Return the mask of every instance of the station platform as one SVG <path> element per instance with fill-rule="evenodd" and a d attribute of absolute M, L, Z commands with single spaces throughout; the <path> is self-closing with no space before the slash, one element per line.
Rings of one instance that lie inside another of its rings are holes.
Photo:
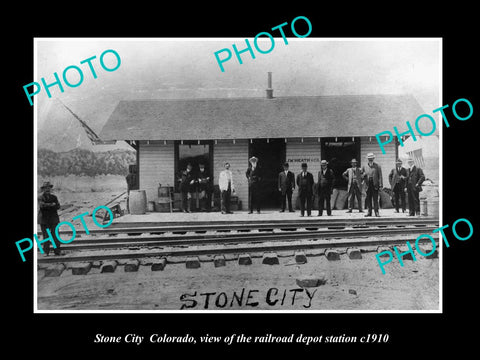
<path fill-rule="evenodd" d="M 342 220 L 354 220 L 358 221 L 363 218 L 366 222 L 370 219 L 394 219 L 398 220 L 403 219 L 438 218 L 438 214 L 431 214 L 412 217 L 408 215 L 408 210 L 404 213 L 400 212 L 396 213 L 394 209 L 380 209 L 380 217 L 365 217 L 367 212 L 360 213 L 356 209 L 351 213 L 347 213 L 346 210 L 332 210 L 332 215 L 328 217 L 324 211 L 323 216 L 317 216 L 319 210 L 313 210 L 311 216 L 307 216 L 301 217 L 299 209 L 292 213 L 287 211 L 282 213 L 277 210 L 265 210 L 258 214 L 255 212 L 249 215 L 248 211 L 237 211 L 232 214 L 223 214 L 219 212 L 194 212 L 190 213 L 176 212 L 171 213 L 155 212 L 149 212 L 137 215 L 128 214 L 114 219 L 112 224 L 108 227 L 113 228 L 127 226 L 145 226 L 157 224 L 166 225 L 175 224 L 220 223 L 225 224 L 229 223 L 248 222 L 276 222 L 287 221 L 285 222 L 297 221 L 328 222 Z"/>

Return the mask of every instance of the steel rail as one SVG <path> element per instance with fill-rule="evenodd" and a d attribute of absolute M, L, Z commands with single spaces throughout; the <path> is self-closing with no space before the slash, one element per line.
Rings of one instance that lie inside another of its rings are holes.
<path fill-rule="evenodd" d="M 306 228 L 306 229 L 323 228 L 339 229 L 351 226 L 363 227 L 378 226 L 402 226 L 416 225 L 421 226 L 429 224 L 438 224 L 438 218 L 423 218 L 405 219 L 379 218 L 368 219 L 357 218 L 353 219 L 331 220 L 307 220 L 309 221 L 294 220 L 242 221 L 238 221 L 228 222 L 224 221 L 202 222 L 191 222 L 183 224 L 178 222 L 144 226 L 131 225 L 127 227 L 125 222 L 121 225 L 99 229 L 89 229 L 89 233 L 93 235 L 104 234 L 118 234 L 125 233 L 132 234 L 173 232 L 216 231 L 222 231 L 237 230 L 244 231 L 260 229 L 293 229 L 291 230 Z M 81 235 L 86 234 L 85 229 L 77 229 L 75 233 Z M 60 230 L 59 234 L 72 234 L 72 230 Z"/>
<path fill-rule="evenodd" d="M 114 253 L 92 254 L 79 253 L 75 255 L 40 257 L 37 259 L 40 264 L 99 261 L 129 259 L 158 258 L 170 256 L 177 257 L 226 254 L 259 253 L 278 251 L 290 251 L 312 249 L 322 249 L 343 247 L 344 248 L 366 246 L 389 246 L 393 245 L 404 244 L 408 241 L 415 241 L 415 238 L 407 237 L 402 238 L 374 239 L 354 239 L 333 241 L 323 240 L 311 240 L 302 242 L 274 244 L 250 244 L 238 246 L 207 246 L 183 248 L 174 248 L 151 251 L 135 251 L 137 252 L 126 251 Z M 418 243 L 430 243 L 430 239 L 422 238 Z M 438 244 L 438 236 L 434 237 L 435 240 Z"/>
<path fill-rule="evenodd" d="M 428 226 L 424 226 L 426 227 L 363 229 L 354 228 L 350 229 L 285 232 L 281 233 L 277 232 L 241 233 L 218 235 L 207 234 L 199 235 L 167 236 L 163 237 L 157 236 L 144 237 L 104 238 L 78 239 L 70 244 L 62 245 L 63 250 L 74 250 L 97 249 L 139 247 L 180 246 L 239 243 L 246 243 L 272 241 L 292 241 L 300 239 L 323 238 L 323 239 L 353 237 L 378 236 L 425 234 L 431 233 L 436 227 Z"/>

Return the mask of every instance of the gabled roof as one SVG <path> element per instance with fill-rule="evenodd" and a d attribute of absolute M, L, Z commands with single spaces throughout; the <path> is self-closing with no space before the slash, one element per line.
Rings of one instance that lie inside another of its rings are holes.
<path fill-rule="evenodd" d="M 424 112 L 412 95 L 343 95 L 341 96 L 310 96 L 280 97 L 271 99 L 261 98 L 237 98 L 154 100 L 136 100 L 120 101 L 106 123 L 99 135 L 102 140 L 171 140 L 275 138 L 298 137 L 367 136 L 373 136 L 380 132 L 388 130 L 393 132 L 393 125 L 401 131 L 407 130 L 405 123 L 408 119 L 413 126 L 415 119 Z"/>

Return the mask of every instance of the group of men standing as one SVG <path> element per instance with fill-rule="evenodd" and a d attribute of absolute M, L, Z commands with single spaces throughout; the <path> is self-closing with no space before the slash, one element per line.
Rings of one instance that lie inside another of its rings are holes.
<path fill-rule="evenodd" d="M 318 173 L 318 180 L 315 187 L 314 175 L 307 171 L 307 163 L 302 164 L 302 171 L 296 176 L 296 183 L 294 174 L 289 169 L 288 163 L 284 163 L 284 170 L 278 175 L 278 189 L 282 197 L 282 206 L 280 212 L 284 212 L 288 201 L 289 212 L 293 212 L 292 203 L 292 194 L 297 184 L 300 203 L 301 217 L 307 212 L 307 216 L 311 216 L 313 194 L 317 195 L 318 201 L 318 216 L 322 216 L 324 209 L 326 209 L 327 215 L 331 217 L 331 195 L 333 191 L 335 176 L 333 170 L 329 168 L 327 160 L 321 160 L 321 169 Z M 379 218 L 379 192 L 383 187 L 383 179 L 381 166 L 374 161 L 375 155 L 370 152 L 367 156 L 367 164 L 360 168 L 356 159 L 351 159 L 351 166 L 342 175 L 347 182 L 348 206 L 348 213 L 352 213 L 356 199 L 359 212 L 363 213 L 362 206 L 362 187 L 366 185 L 366 204 L 367 212 L 366 217 L 372 216 L 372 212 Z M 389 175 L 389 179 L 394 196 L 392 200 L 398 214 L 400 202 L 404 213 L 406 208 L 405 197 L 405 191 L 408 195 L 409 211 L 410 216 L 420 215 L 419 192 L 423 191 L 421 186 L 425 178 L 422 169 L 414 165 L 414 161 L 410 157 L 408 161 L 409 169 L 403 168 L 401 159 L 396 160 L 396 166 Z"/>
<path fill-rule="evenodd" d="M 402 167 L 402 161 L 398 158 L 395 168 L 390 171 L 389 178 L 390 184 L 394 195 L 393 197 L 393 201 L 397 214 L 399 210 L 401 204 L 403 214 L 406 210 L 405 197 L 405 192 L 408 194 L 409 214 L 411 216 L 420 215 L 420 207 L 419 194 L 422 190 L 422 185 L 425 179 L 425 177 L 422 169 L 416 166 L 413 159 L 409 158 L 408 161 L 409 168 L 408 170 Z"/>
<path fill-rule="evenodd" d="M 327 160 L 321 160 L 316 184 L 313 174 L 307 171 L 308 167 L 307 163 L 302 163 L 300 173 L 296 175 L 289 170 L 289 163 L 284 163 L 282 172 L 278 173 L 278 190 L 281 195 L 281 212 L 285 212 L 288 204 L 288 211 L 293 213 L 292 198 L 293 191 L 297 188 L 300 205 L 300 216 L 311 216 L 313 199 L 315 194 L 318 200 L 318 216 L 322 216 L 325 209 L 328 216 L 332 216 L 331 197 L 335 183 L 335 175 L 333 170 L 329 168 Z M 351 167 L 341 174 L 347 182 L 348 204 L 348 213 L 352 212 L 356 201 L 359 212 L 364 212 L 362 208 L 362 189 L 364 185 L 366 192 L 365 206 L 367 210 L 366 217 L 379 216 L 379 193 L 383 187 L 383 179 L 381 166 L 374 161 L 375 155 L 370 152 L 367 156 L 367 164 L 359 167 L 356 159 L 351 159 Z M 419 194 L 422 190 L 421 186 L 425 178 L 422 169 L 415 166 L 412 159 L 408 159 L 409 169 L 402 168 L 402 161 L 398 158 L 395 168 L 389 173 L 389 179 L 393 194 L 392 201 L 398 213 L 401 206 L 404 213 L 406 209 L 405 194 L 408 193 L 409 215 L 420 215 Z M 182 208 L 184 212 L 191 212 L 198 198 L 200 211 L 209 211 L 211 207 L 211 195 L 213 191 L 212 179 L 205 170 L 204 164 L 199 164 L 199 172 L 193 173 L 191 164 L 188 164 L 186 169 L 182 174 L 180 182 L 180 191 L 182 195 Z M 261 212 L 261 193 L 262 171 L 257 158 L 254 156 L 249 159 L 249 165 L 245 174 L 248 182 L 249 192 L 249 213 Z M 219 186 L 221 202 L 221 210 L 223 214 L 231 214 L 231 196 L 235 191 L 230 165 L 227 161 L 219 175 Z"/>
<path fill-rule="evenodd" d="M 359 212 L 363 212 L 361 198 L 363 181 L 367 187 L 366 192 L 366 205 L 368 208 L 368 213 L 364 216 L 372 216 L 372 206 L 376 216 L 379 216 L 379 204 L 378 200 L 379 194 L 383 187 L 382 171 L 380 165 L 373 161 L 375 157 L 373 153 L 369 153 L 367 156 L 368 163 L 360 169 L 357 165 L 357 161 L 353 158 L 351 162 L 352 167 L 346 170 L 343 174 L 348 183 L 349 210 L 347 212 L 353 211 L 355 197 L 357 200 Z M 420 207 L 419 194 L 422 190 L 421 186 L 425 178 L 423 170 L 415 165 L 413 159 L 409 158 L 408 163 L 409 168 L 407 169 L 402 166 L 402 161 L 397 159 L 395 168 L 392 169 L 389 175 L 389 180 L 393 194 L 392 201 L 398 214 L 401 205 L 403 213 L 406 209 L 405 193 L 408 193 L 409 213 L 410 216 L 420 215 Z"/>
<path fill-rule="evenodd" d="M 245 174 L 248 182 L 249 192 L 249 214 L 253 214 L 254 208 L 259 214 L 261 211 L 261 189 L 260 187 L 262 179 L 262 171 L 258 164 L 258 159 L 254 156 L 249 159 L 249 164 Z M 232 173 L 230 170 L 230 165 L 227 161 L 224 165 L 225 169 L 219 173 L 219 186 L 221 194 L 221 210 L 223 214 L 231 214 L 230 205 L 230 200 L 231 194 L 236 192 L 233 186 L 233 178 Z"/>
<path fill-rule="evenodd" d="M 372 207 L 375 212 L 375 216 L 379 216 L 378 195 L 378 191 L 383 187 L 381 167 L 373 161 L 375 157 L 373 153 L 367 154 L 368 164 L 359 169 L 355 158 L 351 162 L 352 167 L 346 170 L 342 175 L 347 181 L 348 186 L 347 190 L 349 199 L 349 209 L 347 212 L 352 212 L 355 198 L 357 198 L 359 212 L 363 212 L 361 202 L 362 182 L 366 182 L 367 190 L 366 202 L 368 209 L 368 213 L 364 216 L 372 216 Z M 335 176 L 333 170 L 329 168 L 327 160 L 322 160 L 317 182 L 315 187 L 314 175 L 307 171 L 308 167 L 306 163 L 301 164 L 302 170 L 297 176 L 296 181 L 300 203 L 301 216 L 304 216 L 306 210 L 307 216 L 311 216 L 313 194 L 317 195 L 318 201 L 318 216 L 322 216 L 325 208 L 328 216 L 332 216 L 331 203 L 331 196 L 335 182 Z M 282 193 L 282 211 L 285 211 L 285 198 L 287 198 L 289 203 L 289 210 L 292 211 L 291 200 L 291 195 L 295 187 L 295 183 L 291 182 L 294 174 L 288 171 L 288 163 L 284 163 L 284 172 L 279 174 L 279 189 Z M 291 186 L 289 191 L 285 191 L 284 184 L 289 177 Z"/>
<path fill-rule="evenodd" d="M 307 216 L 311 216 L 313 196 L 315 189 L 314 175 L 307 171 L 308 166 L 305 162 L 301 164 L 302 171 L 296 177 L 296 182 L 293 172 L 289 171 L 289 164 L 285 162 L 283 171 L 279 173 L 278 180 L 278 189 L 281 193 L 282 197 L 282 208 L 279 212 L 284 212 L 288 201 L 289 212 L 294 212 L 292 205 L 292 194 L 296 185 L 298 188 L 298 194 L 300 201 L 300 216 L 304 216 L 306 210 Z M 321 163 L 322 168 L 318 174 L 317 190 L 319 201 L 319 211 L 318 216 L 322 215 L 324 207 L 324 202 L 326 202 L 327 215 L 331 215 L 330 199 L 330 195 L 333 190 L 334 180 L 334 175 L 331 169 L 327 168 L 327 163 L 324 159 Z"/>
<path fill-rule="evenodd" d="M 211 211 L 211 196 L 213 189 L 211 178 L 205 168 L 204 164 L 200 162 L 198 172 L 193 172 L 193 168 L 191 163 L 188 163 L 186 169 L 181 174 L 179 187 L 182 201 L 182 211 L 189 213 L 193 211 Z M 198 202 L 198 208 L 197 205 L 197 200 Z"/>

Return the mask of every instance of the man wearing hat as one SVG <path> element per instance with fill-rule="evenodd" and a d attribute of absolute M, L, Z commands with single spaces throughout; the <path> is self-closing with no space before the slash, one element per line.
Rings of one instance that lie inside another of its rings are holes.
<path fill-rule="evenodd" d="M 286 200 L 288 200 L 288 204 L 289 212 L 294 212 L 292 205 L 292 193 L 295 188 L 295 177 L 293 172 L 289 171 L 289 165 L 286 161 L 283 166 L 283 171 L 279 173 L 278 178 L 278 189 L 281 193 L 282 199 L 282 205 L 281 212 L 284 212 L 286 207 Z"/>
<path fill-rule="evenodd" d="M 389 175 L 389 180 L 392 190 L 394 194 L 394 204 L 397 214 L 399 211 L 400 200 L 401 201 L 401 205 L 403 213 L 404 213 L 406 209 L 405 196 L 405 187 L 406 183 L 407 173 L 406 169 L 402 167 L 402 163 L 401 159 L 397 159 L 396 164 L 396 168 L 392 169 Z"/>
<path fill-rule="evenodd" d="M 190 214 L 192 206 L 191 205 L 193 201 L 193 194 L 196 190 L 195 178 L 192 171 L 192 164 L 188 163 L 186 168 L 187 169 L 181 172 L 180 185 L 179 189 L 181 194 L 182 204 L 182 211 Z"/>
<path fill-rule="evenodd" d="M 260 186 L 262 177 L 261 170 L 260 166 L 258 166 L 258 159 L 254 156 L 249 159 L 249 164 L 248 168 L 246 172 L 246 176 L 248 180 L 249 190 L 249 214 L 253 214 L 253 208 L 255 207 L 259 215 L 260 211 L 260 197 L 261 195 L 260 190 Z"/>
<path fill-rule="evenodd" d="M 307 215 L 311 216 L 312 201 L 314 181 L 313 175 L 307 171 L 307 164 L 303 162 L 301 166 L 303 171 L 299 174 L 298 173 L 296 181 L 298 188 L 298 193 L 300 201 L 301 216 L 303 217 L 305 212 L 305 203 L 306 205 Z"/>
<path fill-rule="evenodd" d="M 221 192 L 221 210 L 222 214 L 233 214 L 230 210 L 230 205 L 231 193 L 235 194 L 235 190 L 233 182 L 233 177 L 232 172 L 230 169 L 230 163 L 225 161 L 224 166 L 225 170 L 221 171 L 219 175 L 219 188 Z"/>
<path fill-rule="evenodd" d="M 47 181 L 42 184 L 40 189 L 42 193 L 38 198 L 38 205 L 39 209 L 38 216 L 38 223 L 40 224 L 43 240 L 51 236 L 54 240 L 55 245 L 54 252 L 55 255 L 60 255 L 60 241 L 56 238 L 55 229 L 59 222 L 59 217 L 57 211 L 60 207 L 57 197 L 50 192 L 54 185 Z M 47 241 L 41 245 L 44 249 L 44 253 L 48 256 L 50 252 L 50 246 L 51 242 Z M 47 230 L 48 228 L 51 234 L 48 234 Z"/>
<path fill-rule="evenodd" d="M 137 190 L 139 189 L 138 185 L 138 181 L 137 168 L 135 164 L 129 164 L 128 169 L 129 167 L 129 171 L 125 179 L 126 179 L 127 187 L 127 199 L 126 204 L 127 212 L 129 212 L 129 199 L 130 191 L 133 190 Z"/>
<path fill-rule="evenodd" d="M 407 185 L 408 200 L 409 206 L 409 215 L 411 216 L 420 215 L 420 209 L 419 194 L 422 190 L 421 186 L 425 178 L 423 171 L 421 168 L 415 166 L 413 158 L 409 158 L 408 161 L 409 168 L 407 172 L 407 177 L 406 181 Z"/>
<path fill-rule="evenodd" d="M 367 156 L 368 163 L 362 167 L 363 176 L 367 187 L 366 194 L 366 204 L 368 208 L 368 213 L 364 216 L 372 216 L 372 200 L 373 202 L 373 208 L 375 212 L 375 216 L 379 218 L 379 207 L 378 200 L 379 192 L 383 187 L 383 182 L 382 173 L 380 165 L 374 162 L 375 157 L 373 153 L 368 153 Z"/>
<path fill-rule="evenodd" d="M 362 169 L 358 168 L 356 159 L 352 159 L 351 162 L 352 167 L 347 169 L 342 175 L 347 181 L 348 186 L 347 191 L 349 199 L 349 210 L 346 212 L 351 214 L 354 206 L 355 197 L 356 197 L 358 205 L 359 212 L 363 212 L 362 207 L 361 197 L 362 185 L 362 174 L 363 176 Z"/>
<path fill-rule="evenodd" d="M 211 201 L 212 183 L 211 178 L 209 173 L 206 169 L 204 163 L 199 163 L 199 171 L 197 175 L 197 188 L 199 203 L 200 211 L 210 211 L 211 205 Z"/>
<path fill-rule="evenodd" d="M 333 190 L 334 180 L 334 175 L 333 170 L 327 167 L 328 163 L 326 160 L 322 160 L 320 164 L 321 164 L 321 169 L 318 173 L 318 186 L 317 188 L 319 201 L 318 205 L 319 211 L 318 216 L 322 216 L 324 207 L 324 203 L 326 200 L 326 205 L 327 215 L 330 216 L 332 215 L 331 210 L 331 206 L 330 202 L 331 194 Z"/>

